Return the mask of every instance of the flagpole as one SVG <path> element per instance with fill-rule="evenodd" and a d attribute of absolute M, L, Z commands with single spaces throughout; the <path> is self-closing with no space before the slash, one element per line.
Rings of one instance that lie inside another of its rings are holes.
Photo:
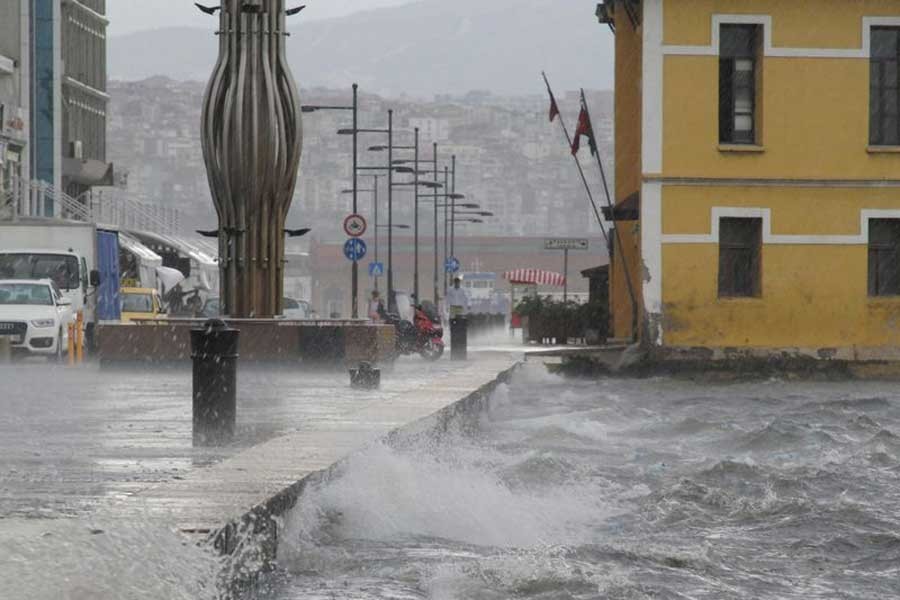
<path fill-rule="evenodd" d="M 599 225 L 607 247 L 609 246 L 609 238 L 587 180 L 582 166 L 578 158 L 577 154 L 573 154 L 573 159 L 576 165 L 595 216 Z M 568 147 L 572 148 L 572 139 L 566 126 L 561 112 L 559 112 L 557 103 L 545 72 L 542 71 L 542 76 L 551 99 L 551 105 L 557 107 L 557 111 L 556 115 L 559 119 L 560 124 L 567 140 Z"/>
<path fill-rule="evenodd" d="M 588 106 L 583 88 L 580 90 L 582 107 L 587 117 L 590 129 L 591 151 L 595 156 L 600 170 L 603 187 L 611 217 L 614 223 L 616 222 L 614 208 L 609 191 L 604 167 L 599 153 Z M 620 254 L 623 258 L 622 263 L 626 279 L 627 287 L 632 305 L 632 329 L 633 337 L 636 338 L 638 330 L 637 328 L 638 306 L 629 271 L 627 262 L 624 255 L 624 249 L 619 232 L 619 227 L 613 226 L 613 235 Z"/>

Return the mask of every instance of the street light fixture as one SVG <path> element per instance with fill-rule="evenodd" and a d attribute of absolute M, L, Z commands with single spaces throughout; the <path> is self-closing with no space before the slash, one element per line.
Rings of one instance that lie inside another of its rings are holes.
<path fill-rule="evenodd" d="M 322 110 L 353 110 L 353 106 L 339 106 L 317 105 L 304 105 L 300 107 L 302 113 L 311 113 L 316 112 Z"/>
<path fill-rule="evenodd" d="M 390 148 L 386 145 L 373 145 L 368 148 L 369 151 L 377 152 L 384 151 L 388 150 Z M 393 150 L 415 150 L 417 146 L 407 145 L 393 145 Z M 400 164 L 401 160 L 393 160 L 392 163 L 396 164 Z M 407 160 L 402 162 L 415 162 L 412 160 Z"/>
<path fill-rule="evenodd" d="M 362 130 L 358 129 L 358 83 L 353 83 L 352 88 L 352 105 L 348 106 L 318 105 L 309 105 L 301 106 L 301 113 L 311 113 L 323 110 L 339 110 L 352 111 L 352 129 L 342 129 L 337 132 L 342 135 L 347 134 L 353 135 L 352 168 L 352 206 L 354 214 L 358 214 L 358 133 Z M 354 260 L 352 264 L 351 285 L 352 292 L 351 315 L 353 319 L 359 318 L 358 303 L 358 261 Z"/>
<path fill-rule="evenodd" d="M 490 217 L 495 216 L 493 212 L 487 211 L 457 211 L 452 214 L 457 215 L 471 215 L 485 217 Z"/>
<path fill-rule="evenodd" d="M 375 145 L 370 147 L 369 151 L 380 152 L 386 149 L 389 153 L 387 169 L 391 172 L 415 175 L 412 182 L 405 182 L 391 183 L 390 187 L 411 187 L 414 193 L 414 247 L 413 292 L 418 298 L 420 281 L 419 274 L 419 202 L 420 198 L 419 187 L 437 189 L 443 185 L 433 181 L 419 181 L 419 175 L 429 172 L 419 169 L 419 128 L 414 128 L 414 145 L 408 145 Z M 403 150 L 411 150 L 415 152 L 412 160 L 406 159 L 396 160 L 392 158 L 394 149 Z M 412 167 L 399 165 L 413 163 Z"/>
<path fill-rule="evenodd" d="M 480 205 L 474 203 L 462 204 L 458 204 L 454 202 L 449 203 L 440 203 L 438 206 L 443 208 L 448 207 L 456 206 L 458 207 L 462 206 L 468 208 L 480 208 Z M 449 193 L 440 195 L 443 197 L 445 196 L 449 199 L 464 199 L 467 197 L 463 194 L 456 194 Z"/>
<path fill-rule="evenodd" d="M 388 124 L 387 129 L 359 128 L 355 121 L 352 129 L 343 128 L 338 130 L 338 135 L 353 135 L 355 139 L 359 133 L 373 133 L 386 134 L 388 138 L 388 143 L 386 147 L 388 154 L 387 167 L 374 167 L 370 166 L 359 167 L 354 163 L 354 180 L 358 170 L 369 171 L 387 171 L 388 185 L 388 262 L 387 269 L 388 291 L 388 307 L 390 311 L 394 308 L 393 265 L 392 238 L 393 226 L 392 215 L 393 193 L 394 186 L 393 179 L 394 169 L 392 169 L 393 153 L 393 109 L 388 109 Z"/>

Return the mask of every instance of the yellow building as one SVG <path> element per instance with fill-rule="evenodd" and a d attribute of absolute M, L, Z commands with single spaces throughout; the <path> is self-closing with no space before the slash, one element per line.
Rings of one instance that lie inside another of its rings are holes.
<path fill-rule="evenodd" d="M 645 343 L 669 349 L 711 348 L 725 355 L 729 350 L 769 352 L 774 350 L 855 359 L 900 356 L 900 0 L 606 0 L 597 9 L 600 20 L 614 28 L 616 37 L 616 213 L 623 248 L 613 259 L 611 298 L 615 336 L 632 337 L 632 305 L 624 282 L 625 262 L 639 292 L 639 336 Z"/>

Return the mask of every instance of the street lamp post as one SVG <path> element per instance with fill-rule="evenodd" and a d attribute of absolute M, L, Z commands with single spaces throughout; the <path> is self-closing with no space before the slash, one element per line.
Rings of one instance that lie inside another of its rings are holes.
<path fill-rule="evenodd" d="M 438 198 L 448 199 L 452 196 L 448 191 L 448 169 L 444 168 L 444 183 L 436 182 L 440 173 L 438 166 L 438 144 L 434 141 L 431 162 L 433 167 L 429 170 L 419 170 L 418 143 L 415 147 L 416 151 L 415 168 L 410 170 L 415 173 L 417 181 L 419 174 L 431 173 L 436 181 L 430 182 L 423 182 L 433 189 L 432 197 L 434 202 L 433 207 L 434 252 L 433 261 L 433 297 L 436 304 L 439 298 L 440 248 L 440 239 L 438 226 L 439 218 L 439 211 L 444 205 L 439 202 Z M 444 253 L 446 259 L 447 219 L 447 213 L 445 209 L 445 244 Z M 415 239 L 415 254 L 418 258 L 418 235 Z M 411 161 L 399 160 L 394 163 L 407 163 Z M 465 196 L 454 194 L 455 199 L 462 198 Z M 417 194 L 416 201 L 416 206 L 421 195 Z M 418 282 L 417 272 L 413 278 Z M 418 259 L 415 266 L 418 272 Z M 418 211 L 416 211 L 416 218 L 418 221 Z M 438 192 L 443 187 L 443 193 Z M 477 207 L 476 204 L 469 207 Z"/>
<path fill-rule="evenodd" d="M 414 194 L 414 257 L 414 294 L 418 299 L 420 284 L 419 255 L 419 220 L 418 209 L 421 195 L 419 190 L 421 186 L 435 189 L 435 193 L 442 185 L 432 181 L 422 181 L 419 176 L 426 172 L 419 169 L 420 162 L 419 141 L 419 128 L 414 128 L 415 140 L 413 145 L 401 145 L 393 144 L 392 138 L 387 145 L 378 145 L 369 147 L 369 151 L 389 151 L 389 166 L 383 168 L 388 170 L 391 174 L 396 173 L 413 174 L 413 181 L 407 182 L 391 182 L 390 189 L 412 187 Z M 413 159 L 393 159 L 393 152 L 397 150 L 411 150 L 415 153 Z M 394 226 L 387 229 L 409 229 L 409 226 L 400 227 Z M 389 242 L 389 256 L 393 245 Z M 377 167 L 364 167 L 369 169 L 383 169 Z M 411 163 L 415 166 L 400 166 Z"/>
<path fill-rule="evenodd" d="M 443 286 L 444 296 L 446 297 L 448 286 L 448 273 L 446 267 L 448 256 L 449 228 L 450 224 L 449 219 L 449 207 L 446 202 L 444 205 L 444 223 L 443 256 L 444 261 Z M 444 178 L 443 178 L 445 193 L 448 188 L 449 182 L 449 169 L 446 165 L 444 168 Z"/>
<path fill-rule="evenodd" d="M 454 154 L 451 159 L 452 165 L 452 179 L 450 193 L 451 191 L 451 214 L 455 214 L 456 174 L 456 155 Z M 451 257 L 455 257 L 455 250 L 454 245 L 455 231 L 454 222 L 451 222 L 450 251 Z"/>
<path fill-rule="evenodd" d="M 396 306 L 393 281 L 393 248 L 392 244 L 393 236 L 393 214 L 392 210 L 393 188 L 393 109 L 389 109 L 388 112 L 388 254 L 387 277 L 388 307 L 390 311 L 394 311 Z"/>
<path fill-rule="evenodd" d="M 474 217 L 493 217 L 494 213 L 487 211 L 472 211 L 456 210 L 452 212 L 451 225 L 451 234 L 450 239 L 451 255 L 456 258 L 455 249 L 455 227 L 456 223 L 483 223 L 483 220 Z M 466 206 L 478 208 L 478 204 L 472 205 L 462 204 L 457 206 Z M 461 194 L 454 194 L 453 200 L 455 205 L 455 199 Z M 463 218 L 456 218 L 458 216 Z"/>
<path fill-rule="evenodd" d="M 378 217 L 378 185 L 379 175 L 373 175 L 373 179 L 374 183 L 373 188 L 373 206 L 374 230 L 373 234 L 374 240 L 374 262 L 379 263 L 379 243 L 378 230 L 379 226 Z M 374 276 L 374 287 L 376 291 L 379 291 L 379 280 L 380 276 L 376 273 Z"/>
<path fill-rule="evenodd" d="M 419 304 L 419 232 L 419 135 L 419 127 L 414 128 L 414 232 L 414 271 L 413 275 L 414 281 L 414 291 L 415 301 Z"/>
<path fill-rule="evenodd" d="M 305 113 L 315 112 L 321 110 L 347 110 L 352 111 L 352 186 L 352 214 L 358 214 L 358 135 L 360 131 L 358 127 L 358 83 L 353 83 L 352 88 L 352 106 L 307 105 L 301 106 L 301 111 Z M 355 259 L 352 263 L 351 286 L 352 293 L 351 314 L 353 319 L 359 318 L 358 303 L 358 263 Z M 346 133 L 346 130 L 340 130 L 339 134 Z"/>
<path fill-rule="evenodd" d="M 439 253 L 438 246 L 438 191 L 435 187 L 434 200 L 434 260 L 433 297 L 435 305 L 439 307 L 438 272 Z M 433 177 L 437 181 L 438 165 L 438 145 L 435 141 L 433 144 Z"/>
<path fill-rule="evenodd" d="M 352 200 L 352 214 L 358 214 L 358 86 L 355 82 L 353 85 L 353 116 L 352 120 L 354 133 L 352 137 L 353 153 L 352 180 L 352 187 L 353 191 Z M 355 258 L 352 262 L 352 286 L 351 284 L 352 306 L 351 317 L 355 319 L 359 318 L 358 301 L 358 262 Z"/>

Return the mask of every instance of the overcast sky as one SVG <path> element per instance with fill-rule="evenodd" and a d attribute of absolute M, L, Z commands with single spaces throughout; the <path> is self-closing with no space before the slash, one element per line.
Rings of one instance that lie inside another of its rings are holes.
<path fill-rule="evenodd" d="M 191 0 L 107 0 L 107 10 L 110 21 L 109 34 L 115 36 L 138 31 L 176 25 L 206 27 L 210 25 L 210 18 L 199 11 Z M 288 0 L 288 7 L 304 4 L 308 5 L 303 14 L 305 19 L 322 19 L 340 16 L 363 10 L 406 3 L 413 0 L 293 0 Z M 213 5 L 218 4 L 218 0 L 200 0 L 200 4 Z"/>

